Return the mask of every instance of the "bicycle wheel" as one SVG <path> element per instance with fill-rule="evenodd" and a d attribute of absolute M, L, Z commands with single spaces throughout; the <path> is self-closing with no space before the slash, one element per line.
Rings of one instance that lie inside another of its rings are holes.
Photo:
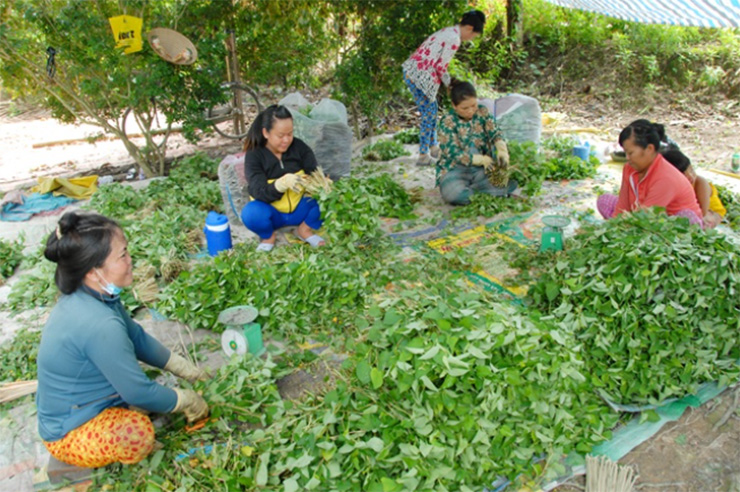
<path fill-rule="evenodd" d="M 211 124 L 216 132 L 225 137 L 231 139 L 239 140 L 245 137 L 250 124 L 263 109 L 256 92 L 250 87 L 241 83 L 231 83 L 226 86 L 225 90 L 229 98 L 228 102 L 223 105 L 211 108 L 207 111 L 206 118 Z"/>

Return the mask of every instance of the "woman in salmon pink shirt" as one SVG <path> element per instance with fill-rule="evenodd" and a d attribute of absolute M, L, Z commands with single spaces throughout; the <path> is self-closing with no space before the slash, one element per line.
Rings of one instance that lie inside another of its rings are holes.
<path fill-rule="evenodd" d="M 437 105 L 436 98 L 439 87 L 443 82 L 447 87 L 451 81 L 447 70 L 450 62 L 462 42 L 469 41 L 482 33 L 485 23 L 485 13 L 473 9 L 463 15 L 460 24 L 440 30 L 426 39 L 422 44 L 402 65 L 404 80 L 412 94 L 421 114 L 419 159 L 416 165 L 427 166 L 431 165 L 430 148 L 432 157 L 437 158 L 440 152 L 437 140 L 436 129 Z"/>
<path fill-rule="evenodd" d="M 634 211 L 642 208 L 657 207 L 665 208 L 667 214 L 684 217 L 694 224 L 702 225 L 702 213 L 693 188 L 689 180 L 660 154 L 660 135 L 656 125 L 645 120 L 637 120 L 622 130 L 619 136 L 619 142 L 626 154 L 628 160 L 623 169 L 622 180 L 619 196 L 605 194 L 598 197 L 597 208 L 604 218 L 609 219 L 621 213 Z"/>

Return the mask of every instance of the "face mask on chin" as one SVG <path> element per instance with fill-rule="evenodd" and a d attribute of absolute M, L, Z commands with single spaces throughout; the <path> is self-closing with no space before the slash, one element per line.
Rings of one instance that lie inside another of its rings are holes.
<path fill-rule="evenodd" d="M 98 282 L 98 283 L 105 293 L 111 296 L 117 296 L 122 292 L 122 288 L 118 286 L 111 282 L 108 282 L 102 275 L 98 269 L 96 272 L 100 278 L 104 283 Z"/>

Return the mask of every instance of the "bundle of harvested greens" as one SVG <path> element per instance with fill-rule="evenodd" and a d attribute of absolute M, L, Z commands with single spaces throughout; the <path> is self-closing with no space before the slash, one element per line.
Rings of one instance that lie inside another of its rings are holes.
<path fill-rule="evenodd" d="M 306 191 L 310 195 L 317 195 L 323 192 L 328 193 L 331 189 L 333 181 L 324 173 L 322 167 L 319 166 L 311 175 L 303 176 L 302 184 Z"/>

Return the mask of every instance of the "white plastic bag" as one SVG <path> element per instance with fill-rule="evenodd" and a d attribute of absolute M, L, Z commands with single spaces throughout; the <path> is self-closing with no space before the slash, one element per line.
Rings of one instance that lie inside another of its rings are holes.
<path fill-rule="evenodd" d="M 521 142 L 530 141 L 539 145 L 541 134 L 541 112 L 539 104 L 537 100 L 531 97 L 518 94 L 510 94 L 496 100 L 494 104 L 496 122 L 503 135 L 505 140 Z"/>
<path fill-rule="evenodd" d="M 338 122 L 348 124 L 347 111 L 343 103 L 332 99 L 324 98 L 310 112 L 309 117 L 315 120 L 326 122 Z"/>
<path fill-rule="evenodd" d="M 347 113 L 346 108 L 341 102 L 324 98 L 307 116 L 300 111 L 300 107 L 295 105 L 299 103 L 301 99 L 307 103 L 303 107 L 310 105 L 299 93 L 292 93 L 279 102 L 288 108 L 293 116 L 294 130 L 294 135 L 305 142 L 313 151 L 316 156 L 318 164 L 322 167 L 324 173 L 334 180 L 349 176 L 352 152 L 352 142 L 353 134 L 347 123 Z"/>
<path fill-rule="evenodd" d="M 285 106 L 289 108 L 301 109 L 305 107 L 310 105 L 309 101 L 301 94 L 298 92 L 294 92 L 289 94 L 279 101 L 279 105 Z"/>

